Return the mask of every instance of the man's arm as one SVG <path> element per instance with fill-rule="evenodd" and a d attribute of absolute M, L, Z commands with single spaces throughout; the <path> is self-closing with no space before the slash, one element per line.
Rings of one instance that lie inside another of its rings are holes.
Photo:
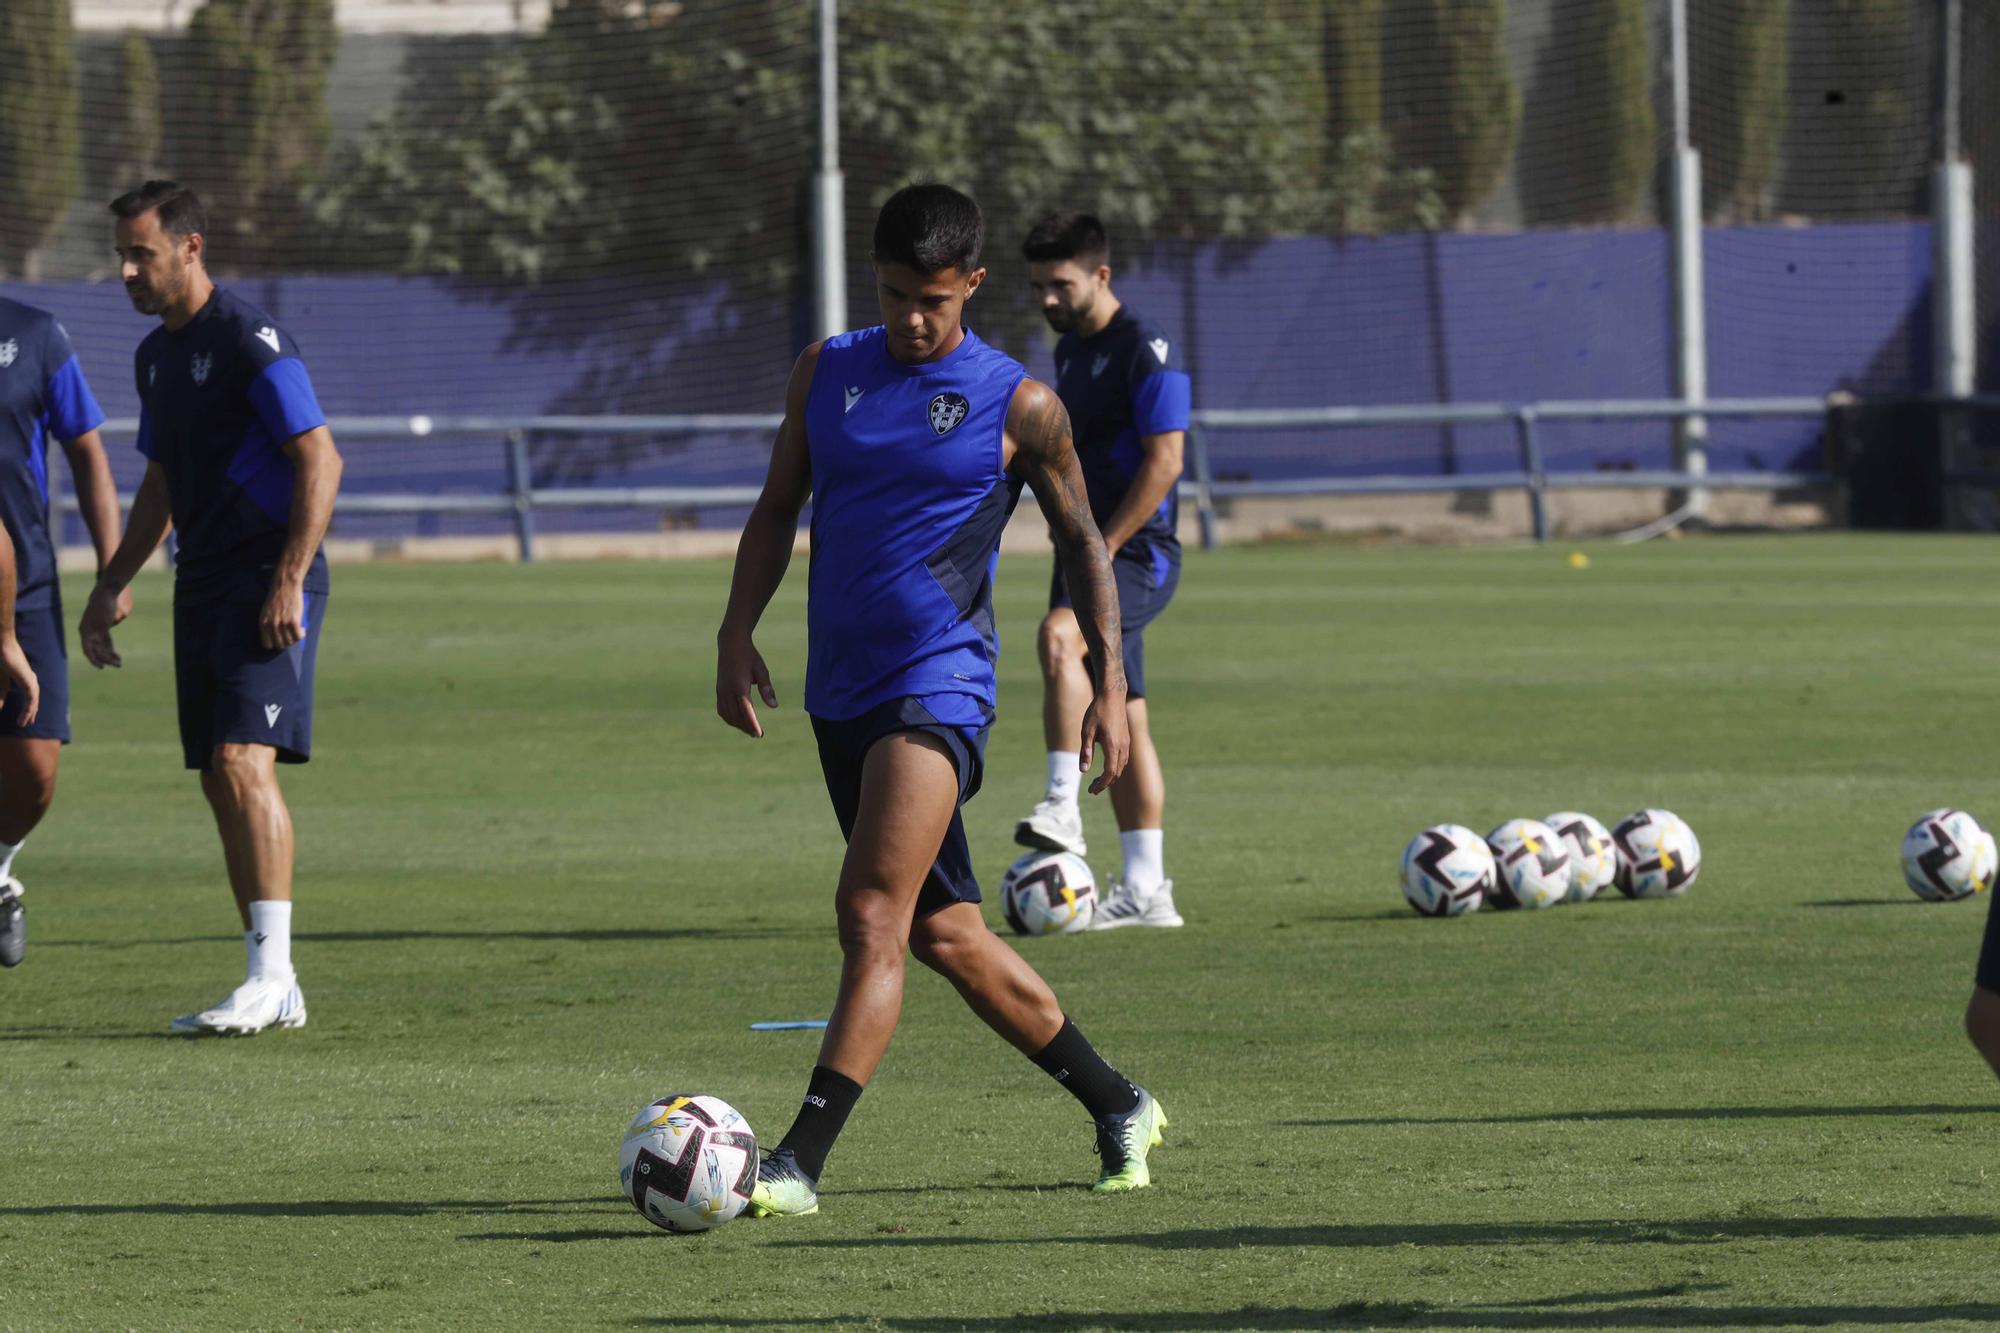
<path fill-rule="evenodd" d="M 1182 476 L 1185 431 L 1175 430 L 1141 437 L 1142 461 L 1125 496 L 1103 528 L 1103 538 L 1108 550 L 1114 554 L 1136 534 L 1160 507 Z"/>
<path fill-rule="evenodd" d="M 12 683 L 19 686 L 27 697 L 19 721 L 24 726 L 33 723 L 39 707 L 39 682 L 16 636 L 14 615 L 17 586 L 17 572 L 14 543 L 4 524 L 0 524 L 0 666 Z M 0 691 L 6 690 L 7 682 L 0 682 Z"/>
<path fill-rule="evenodd" d="M 121 542 L 100 573 L 81 618 L 79 636 L 86 659 L 95 667 L 122 666 L 122 660 L 115 650 L 110 631 L 120 618 L 119 605 L 123 592 L 167 534 L 171 524 L 171 512 L 164 472 L 159 464 L 150 462 L 132 505 Z"/>
<path fill-rule="evenodd" d="M 1010 469 L 1030 485 L 1048 522 L 1088 652 L 1095 666 L 1095 695 L 1082 724 L 1080 765 L 1086 772 L 1093 763 L 1095 742 L 1103 741 L 1105 768 L 1089 789 L 1094 795 L 1118 780 L 1129 754 L 1120 618 L 1110 556 L 1094 522 L 1082 474 L 1076 458 L 1068 415 L 1059 397 L 1045 385 L 1025 379 L 1014 395 L 1005 425 Z"/>
<path fill-rule="evenodd" d="M 815 343 L 799 356 L 788 383 L 785 414 L 778 431 L 762 491 L 739 541 L 725 616 L 718 634 L 717 713 L 724 721 L 755 738 L 764 734 L 752 698 L 753 689 L 768 708 L 778 706 L 768 669 L 753 643 L 754 628 L 786 572 L 797 535 L 798 517 L 811 493 L 811 469 L 805 423 L 806 405 L 821 344 Z"/>
<path fill-rule="evenodd" d="M 286 649 L 305 638 L 303 585 L 330 522 L 344 464 L 328 427 L 320 425 L 290 439 L 283 448 L 295 469 L 288 533 L 259 622 L 260 641 L 266 649 Z"/>
<path fill-rule="evenodd" d="M 62 442 L 82 516 L 96 554 L 99 573 L 103 572 L 118 545 L 120 516 L 114 481 L 99 430 L 92 429 L 75 438 Z M 129 587 L 119 593 L 118 619 L 122 621 L 131 612 Z"/>

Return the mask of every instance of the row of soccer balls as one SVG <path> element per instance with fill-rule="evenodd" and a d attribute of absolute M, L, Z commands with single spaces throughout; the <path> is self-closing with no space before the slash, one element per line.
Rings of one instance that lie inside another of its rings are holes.
<path fill-rule="evenodd" d="M 1670 811 L 1648 808 L 1633 813 L 1610 830 L 1587 813 L 1560 811 L 1544 820 L 1514 819 L 1504 822 L 1483 839 L 1465 825 L 1441 824 L 1426 829 L 1408 843 L 1401 860 L 1401 889 L 1412 907 L 1427 916 L 1460 916 L 1482 907 L 1535 909 L 1588 901 L 1610 886 L 1631 898 L 1678 897 L 1696 880 L 1701 866 L 1701 848 L 1692 828 Z"/>

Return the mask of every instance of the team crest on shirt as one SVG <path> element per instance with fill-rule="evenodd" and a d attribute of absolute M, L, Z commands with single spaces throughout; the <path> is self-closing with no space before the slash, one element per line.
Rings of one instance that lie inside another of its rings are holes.
<path fill-rule="evenodd" d="M 213 362 L 212 354 L 202 353 L 194 356 L 190 363 L 190 371 L 196 386 L 203 386 L 211 373 Z"/>
<path fill-rule="evenodd" d="M 0 370 L 12 365 L 17 357 L 19 348 L 17 340 L 11 338 L 0 342 Z"/>
<path fill-rule="evenodd" d="M 1070 363 L 1066 358 L 1058 363 L 1057 367 L 1059 379 L 1067 377 Z"/>
<path fill-rule="evenodd" d="M 947 434 L 964 420 L 969 411 L 968 401 L 960 394 L 949 392 L 938 393 L 928 404 L 928 420 L 935 433 L 941 436 Z"/>
<path fill-rule="evenodd" d="M 1092 379 L 1098 378 L 1109 366 L 1111 359 L 1110 354 L 1100 354 L 1094 358 L 1092 366 Z"/>

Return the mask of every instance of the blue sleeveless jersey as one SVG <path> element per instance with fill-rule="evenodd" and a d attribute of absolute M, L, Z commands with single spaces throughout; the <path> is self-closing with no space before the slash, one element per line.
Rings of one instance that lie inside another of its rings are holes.
<path fill-rule="evenodd" d="M 822 344 L 807 402 L 806 425 L 813 485 L 806 710 L 816 717 L 845 721 L 895 697 L 926 697 L 941 722 L 980 725 L 995 707 L 997 643 L 991 596 L 999 539 L 1020 492 L 1002 468 L 1003 424 L 1025 368 L 966 329 L 961 344 L 941 360 L 906 366 L 888 354 L 883 327 L 836 335 Z"/>

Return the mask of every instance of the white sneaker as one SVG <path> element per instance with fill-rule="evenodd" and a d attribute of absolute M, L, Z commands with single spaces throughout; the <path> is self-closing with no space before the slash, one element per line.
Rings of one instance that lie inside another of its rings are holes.
<path fill-rule="evenodd" d="M 1167 878 L 1154 892 L 1141 897 L 1119 882 L 1113 881 L 1101 898 L 1090 925 L 1090 930 L 1107 930 L 1130 926 L 1173 928 L 1184 926 L 1184 920 L 1175 909 L 1172 894 L 1173 881 Z"/>
<path fill-rule="evenodd" d="M 1017 844 L 1050 852 L 1068 852 L 1080 857 L 1087 854 L 1080 809 L 1076 803 L 1044 798 L 1036 804 L 1030 816 L 1017 823 L 1014 837 Z"/>
<path fill-rule="evenodd" d="M 254 977 L 247 980 L 216 1006 L 204 1011 L 174 1018 L 170 1025 L 172 1031 L 229 1035 L 251 1035 L 271 1027 L 302 1028 L 307 1022 L 306 1006 L 295 978 Z"/>

